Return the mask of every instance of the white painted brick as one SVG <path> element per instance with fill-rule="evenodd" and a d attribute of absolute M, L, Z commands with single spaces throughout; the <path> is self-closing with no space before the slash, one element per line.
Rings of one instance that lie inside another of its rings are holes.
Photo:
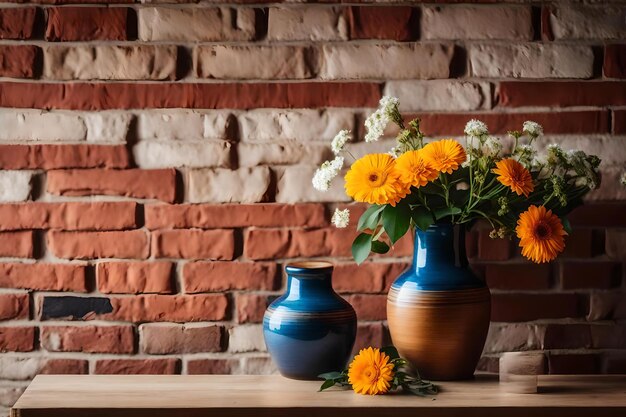
<path fill-rule="evenodd" d="M 479 77 L 510 78 L 588 78 L 593 76 L 593 63 L 594 57 L 591 47 L 579 45 L 546 44 L 528 43 L 527 44 L 505 45 L 480 45 L 470 46 L 469 53 L 473 75 Z"/>
<path fill-rule="evenodd" d="M 228 203 L 232 202 L 253 203 L 262 201 L 268 190 L 270 183 L 270 170 L 266 167 L 256 167 L 252 168 L 241 168 L 236 170 L 220 169 L 191 170 L 188 174 L 188 192 L 187 190 L 188 201 L 194 203 Z"/>
<path fill-rule="evenodd" d="M 490 326 L 483 353 L 494 353 L 515 351 L 524 350 L 534 350 L 541 349 L 545 331 L 545 327 L 535 325 L 508 323 L 504 325 L 493 323 Z"/>
<path fill-rule="evenodd" d="M 322 68 L 319 75 L 320 79 L 419 79 L 448 78 L 453 49 L 451 45 L 436 44 L 403 43 L 401 44 L 334 44 L 324 45 L 322 49 L 323 59 Z"/>
<path fill-rule="evenodd" d="M 119 112 L 95 112 L 91 113 L 87 113 L 83 115 L 87 130 L 87 141 L 99 143 L 125 143 L 127 138 L 130 123 L 133 117 L 132 114 Z"/>
<path fill-rule="evenodd" d="M 275 168 L 278 180 L 277 187 L 276 202 L 283 203 L 314 202 L 346 202 L 351 200 L 346 194 L 344 190 L 344 173 L 340 173 L 332 183 L 330 189 L 326 192 L 321 192 L 314 189 L 312 185 L 312 177 L 317 167 L 306 165 L 296 165 L 292 166 Z"/>
<path fill-rule="evenodd" d="M 0 172 L 0 202 L 14 202 L 25 201 L 29 199 L 31 192 L 31 185 L 33 173 L 29 171 L 18 171 L 4 170 Z"/>
<path fill-rule="evenodd" d="M 133 153 L 135 161 L 140 168 L 188 167 L 226 167 L 230 166 L 230 154 L 231 144 L 227 142 L 212 141 L 208 142 L 166 141 L 158 141 L 141 141 L 136 144 L 133 149 Z"/>
<path fill-rule="evenodd" d="M 331 7 L 297 7 L 287 8 L 283 7 L 279 8 L 274 7 L 269 9 L 268 22 L 268 39 L 281 41 L 290 40 L 310 40 L 314 41 L 329 40 L 347 40 L 347 23 L 341 8 Z"/>
<path fill-rule="evenodd" d="M 626 6 L 616 5 L 582 6 L 567 4 L 552 9 L 550 15 L 551 28 L 555 39 L 619 39 L 623 40 L 626 36 Z"/>
<path fill-rule="evenodd" d="M 388 153 L 391 149 L 397 145 L 395 138 L 395 132 L 392 136 L 385 133 L 384 138 L 393 137 L 393 139 L 383 139 L 373 142 L 366 142 L 362 141 L 347 145 L 346 148 L 356 159 L 360 158 L 368 154 L 375 153 Z M 385 132 L 390 132 L 394 129 L 389 129 Z M 397 129 L 394 130 L 397 132 Z"/>
<path fill-rule="evenodd" d="M 26 387 L 24 386 L 5 385 L 0 387 L 0 406 L 12 407 L 24 391 Z"/>
<path fill-rule="evenodd" d="M 544 155 L 548 144 L 557 143 L 565 150 L 582 150 L 589 154 L 597 155 L 602 161 L 601 167 L 616 166 L 624 166 L 624 161 L 626 161 L 626 146 L 623 145 L 626 141 L 626 136 L 592 135 L 594 136 L 562 135 L 549 135 L 538 138 L 533 144 L 537 147 L 540 155 Z"/>
<path fill-rule="evenodd" d="M 230 40 L 237 41 L 252 40 L 255 35 L 255 13 L 253 8 L 240 8 L 236 9 L 212 7 L 207 8 L 199 7 L 187 8 L 147 7 L 137 9 L 138 21 L 138 39 L 144 41 L 159 41 L 163 40 L 178 41 L 215 41 Z"/>
<path fill-rule="evenodd" d="M 250 167 L 260 165 L 281 165 L 296 164 L 305 161 L 310 164 L 320 164 L 325 160 L 331 157 L 330 143 L 326 145 L 320 144 L 306 144 L 294 140 L 269 143 L 240 143 L 237 148 L 239 165 L 245 167 Z"/>
<path fill-rule="evenodd" d="M 44 77 L 48 79 L 61 80 L 70 80 L 74 79 L 85 80 L 97 79 L 104 80 L 166 80 L 175 78 L 177 51 L 176 46 L 154 46 L 150 45 L 130 46 L 55 46 L 43 46 L 44 60 Z"/>
<path fill-rule="evenodd" d="M 489 7 L 456 5 L 448 6 L 428 6 L 423 9 L 421 26 L 423 39 L 443 39 L 447 40 L 468 39 L 485 39 L 532 40 L 533 32 L 531 18 L 531 6 L 501 5 L 489 5 Z"/>
<path fill-rule="evenodd" d="M 0 109 L 0 140 L 10 142 L 33 141 L 65 141 L 69 142 L 84 141 L 87 135 L 87 129 L 83 120 L 77 113 L 51 112 L 39 110 L 19 109 Z"/>
<path fill-rule="evenodd" d="M 17 357 L 5 356 L 0 358 L 0 379 L 17 380 L 30 380 L 38 373 L 42 365 L 42 359 L 37 357 Z"/>
<path fill-rule="evenodd" d="M 242 140 L 247 141 L 299 140 L 304 142 L 315 141 L 329 141 L 342 129 L 354 130 L 354 114 L 347 110 L 315 110 L 309 109 L 287 110 L 279 110 L 259 109 L 246 112 L 239 116 Z"/>
<path fill-rule="evenodd" d="M 620 181 L 621 177 L 626 171 L 625 165 L 619 166 L 603 166 L 602 163 L 600 167 L 601 177 L 601 185 L 585 196 L 585 201 L 607 201 L 611 200 L 618 201 L 626 201 L 626 188 Z"/>
<path fill-rule="evenodd" d="M 391 95 L 399 98 L 401 111 L 461 111 L 487 109 L 491 107 L 491 85 L 486 82 L 473 82 L 450 80 L 432 80 L 428 81 L 389 81 L 385 87 L 385 95 Z"/>
<path fill-rule="evenodd" d="M 234 353 L 257 351 L 265 352 L 266 348 L 263 333 L 262 325 L 239 325 L 241 326 L 236 326 L 229 329 L 229 342 L 228 351 Z"/>
<path fill-rule="evenodd" d="M 161 139 L 186 140 L 197 141 L 208 139 L 216 139 L 220 140 L 235 139 L 229 137 L 229 132 L 235 122 L 233 117 L 227 112 L 221 111 L 215 111 L 203 112 L 191 110 L 154 110 L 140 113 L 137 118 L 137 132 L 138 138 L 142 140 Z"/>
<path fill-rule="evenodd" d="M 265 356 L 263 357 L 257 357 L 245 356 L 240 359 L 240 365 L 238 370 L 240 374 L 247 375 L 267 375 L 274 374 L 278 373 L 276 366 L 270 357 Z"/>

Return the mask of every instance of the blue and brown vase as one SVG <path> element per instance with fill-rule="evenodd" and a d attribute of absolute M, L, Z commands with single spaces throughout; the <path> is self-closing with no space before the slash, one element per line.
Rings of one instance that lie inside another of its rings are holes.
<path fill-rule="evenodd" d="M 388 325 L 393 343 L 401 355 L 417 368 L 423 378 L 435 380 L 456 380 L 472 378 L 483 349 L 490 322 L 490 293 L 484 282 L 476 277 L 469 269 L 465 249 L 464 227 L 447 224 L 435 224 L 426 231 L 416 230 L 413 265 L 397 278 L 392 285 L 388 295 L 387 310 Z"/>
<path fill-rule="evenodd" d="M 287 265 L 285 269 L 288 277 L 286 293 L 270 304 L 264 316 L 263 325 L 265 341 L 269 352 L 282 375 L 289 378 L 315 380 L 320 373 L 343 370 L 349 360 L 356 336 L 357 321 L 354 309 L 343 299 L 335 293 L 332 287 L 332 264 L 325 262 L 298 262 Z"/>

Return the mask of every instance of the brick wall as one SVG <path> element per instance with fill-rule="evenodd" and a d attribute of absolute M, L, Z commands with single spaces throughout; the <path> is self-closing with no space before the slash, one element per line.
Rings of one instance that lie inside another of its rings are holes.
<path fill-rule="evenodd" d="M 493 323 L 480 369 L 496 371 L 499 351 L 546 349 L 550 373 L 626 373 L 626 267 L 626 189 L 617 184 L 626 162 L 626 8 L 618 2 L 517 2 L 494 4 L 371 4 L 248 2 L 232 5 L 178 1 L 86 0 L 21 0 L 1 5 L 0 12 L 0 380 L 0 409 L 5 412 L 36 373 L 262 373 L 271 371 L 259 324 L 267 303 L 283 290 L 282 266 L 292 258 L 331 258 L 336 264 L 335 287 L 355 306 L 360 320 L 358 346 L 386 344 L 385 291 L 409 260 L 411 241 L 402 241 L 391 254 L 355 268 L 348 251 L 355 231 L 330 228 L 328 211 L 346 201 L 339 183 L 328 195 L 313 192 L 309 179 L 316 165 L 329 156 L 328 142 L 337 131 L 347 127 L 363 137 L 362 122 L 384 93 L 398 96 L 406 114 L 421 115 L 427 135 L 459 135 L 469 117 L 482 118 L 497 135 L 518 127 L 528 118 L 544 124 L 546 135 L 540 145 L 557 142 L 566 147 L 579 147 L 603 157 L 603 184 L 571 218 L 575 230 L 567 242 L 567 252 L 556 264 L 536 266 L 520 260 L 512 242 L 490 240 L 486 230 L 475 230 L 468 240 L 475 270 L 486 279 L 493 292 Z M 356 155 L 390 146 L 391 137 L 379 144 L 352 143 Z"/>

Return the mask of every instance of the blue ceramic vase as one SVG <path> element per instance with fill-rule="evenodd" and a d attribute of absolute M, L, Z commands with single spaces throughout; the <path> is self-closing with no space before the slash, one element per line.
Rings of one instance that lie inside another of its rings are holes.
<path fill-rule="evenodd" d="M 315 380 L 319 374 L 332 371 L 340 371 L 344 369 L 350 357 L 356 335 L 357 320 L 355 311 L 347 302 L 336 294 L 332 287 L 332 264 L 325 262 L 299 262 L 287 265 L 285 269 L 288 277 L 286 293 L 270 304 L 264 316 L 263 325 L 265 341 L 270 355 L 283 376 L 295 379 Z"/>
<path fill-rule="evenodd" d="M 391 337 L 400 354 L 416 367 L 423 377 L 434 380 L 455 380 L 472 378 L 483 349 L 490 321 L 490 293 L 484 282 L 475 276 L 469 269 L 465 249 L 465 235 L 463 226 L 454 226 L 450 224 L 435 224 L 426 231 L 416 230 L 413 262 L 410 268 L 399 276 L 390 288 L 387 304 L 387 317 Z"/>

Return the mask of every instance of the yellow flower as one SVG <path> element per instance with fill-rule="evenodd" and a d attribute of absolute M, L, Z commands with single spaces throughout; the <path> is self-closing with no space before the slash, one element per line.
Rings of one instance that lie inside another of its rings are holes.
<path fill-rule="evenodd" d="M 548 262 L 556 258 L 557 254 L 563 251 L 565 247 L 564 240 L 566 233 L 559 218 L 543 206 L 538 206 L 531 205 L 527 211 L 521 213 L 517 223 L 516 232 L 520 242 L 519 246 L 522 247 L 522 255 L 536 263 Z"/>
<path fill-rule="evenodd" d="M 395 161 L 389 154 L 370 154 L 361 158 L 354 163 L 348 172 L 345 177 L 346 182 L 345 187 L 347 194 L 355 200 L 372 204 L 390 204 L 393 206 L 408 194 L 408 187 L 405 186 L 400 179 L 400 174 L 396 167 Z"/>
<path fill-rule="evenodd" d="M 437 178 L 439 172 L 433 168 L 430 163 L 426 162 L 423 158 L 420 150 L 418 151 L 408 151 L 396 159 L 396 166 L 401 175 L 401 181 L 409 187 L 411 186 L 420 187 Z"/>
<path fill-rule="evenodd" d="M 356 393 L 367 395 L 385 394 L 389 389 L 394 376 L 394 367 L 389 357 L 378 349 L 369 347 L 369 348 L 360 350 L 358 356 L 357 354 L 349 367 L 348 374 L 349 382 Z"/>
<path fill-rule="evenodd" d="M 426 162 L 430 163 L 433 168 L 440 172 L 444 172 L 450 174 L 460 166 L 466 159 L 466 153 L 463 147 L 458 142 L 453 139 L 443 139 L 428 144 L 422 148 L 422 156 Z"/>
<path fill-rule="evenodd" d="M 499 182 L 508 187 L 518 195 L 522 195 L 528 197 L 529 193 L 534 190 L 534 186 L 531 174 L 522 164 L 515 160 L 511 159 L 504 159 L 497 162 L 496 167 L 492 170 L 494 173 L 499 175 L 497 178 Z"/>

